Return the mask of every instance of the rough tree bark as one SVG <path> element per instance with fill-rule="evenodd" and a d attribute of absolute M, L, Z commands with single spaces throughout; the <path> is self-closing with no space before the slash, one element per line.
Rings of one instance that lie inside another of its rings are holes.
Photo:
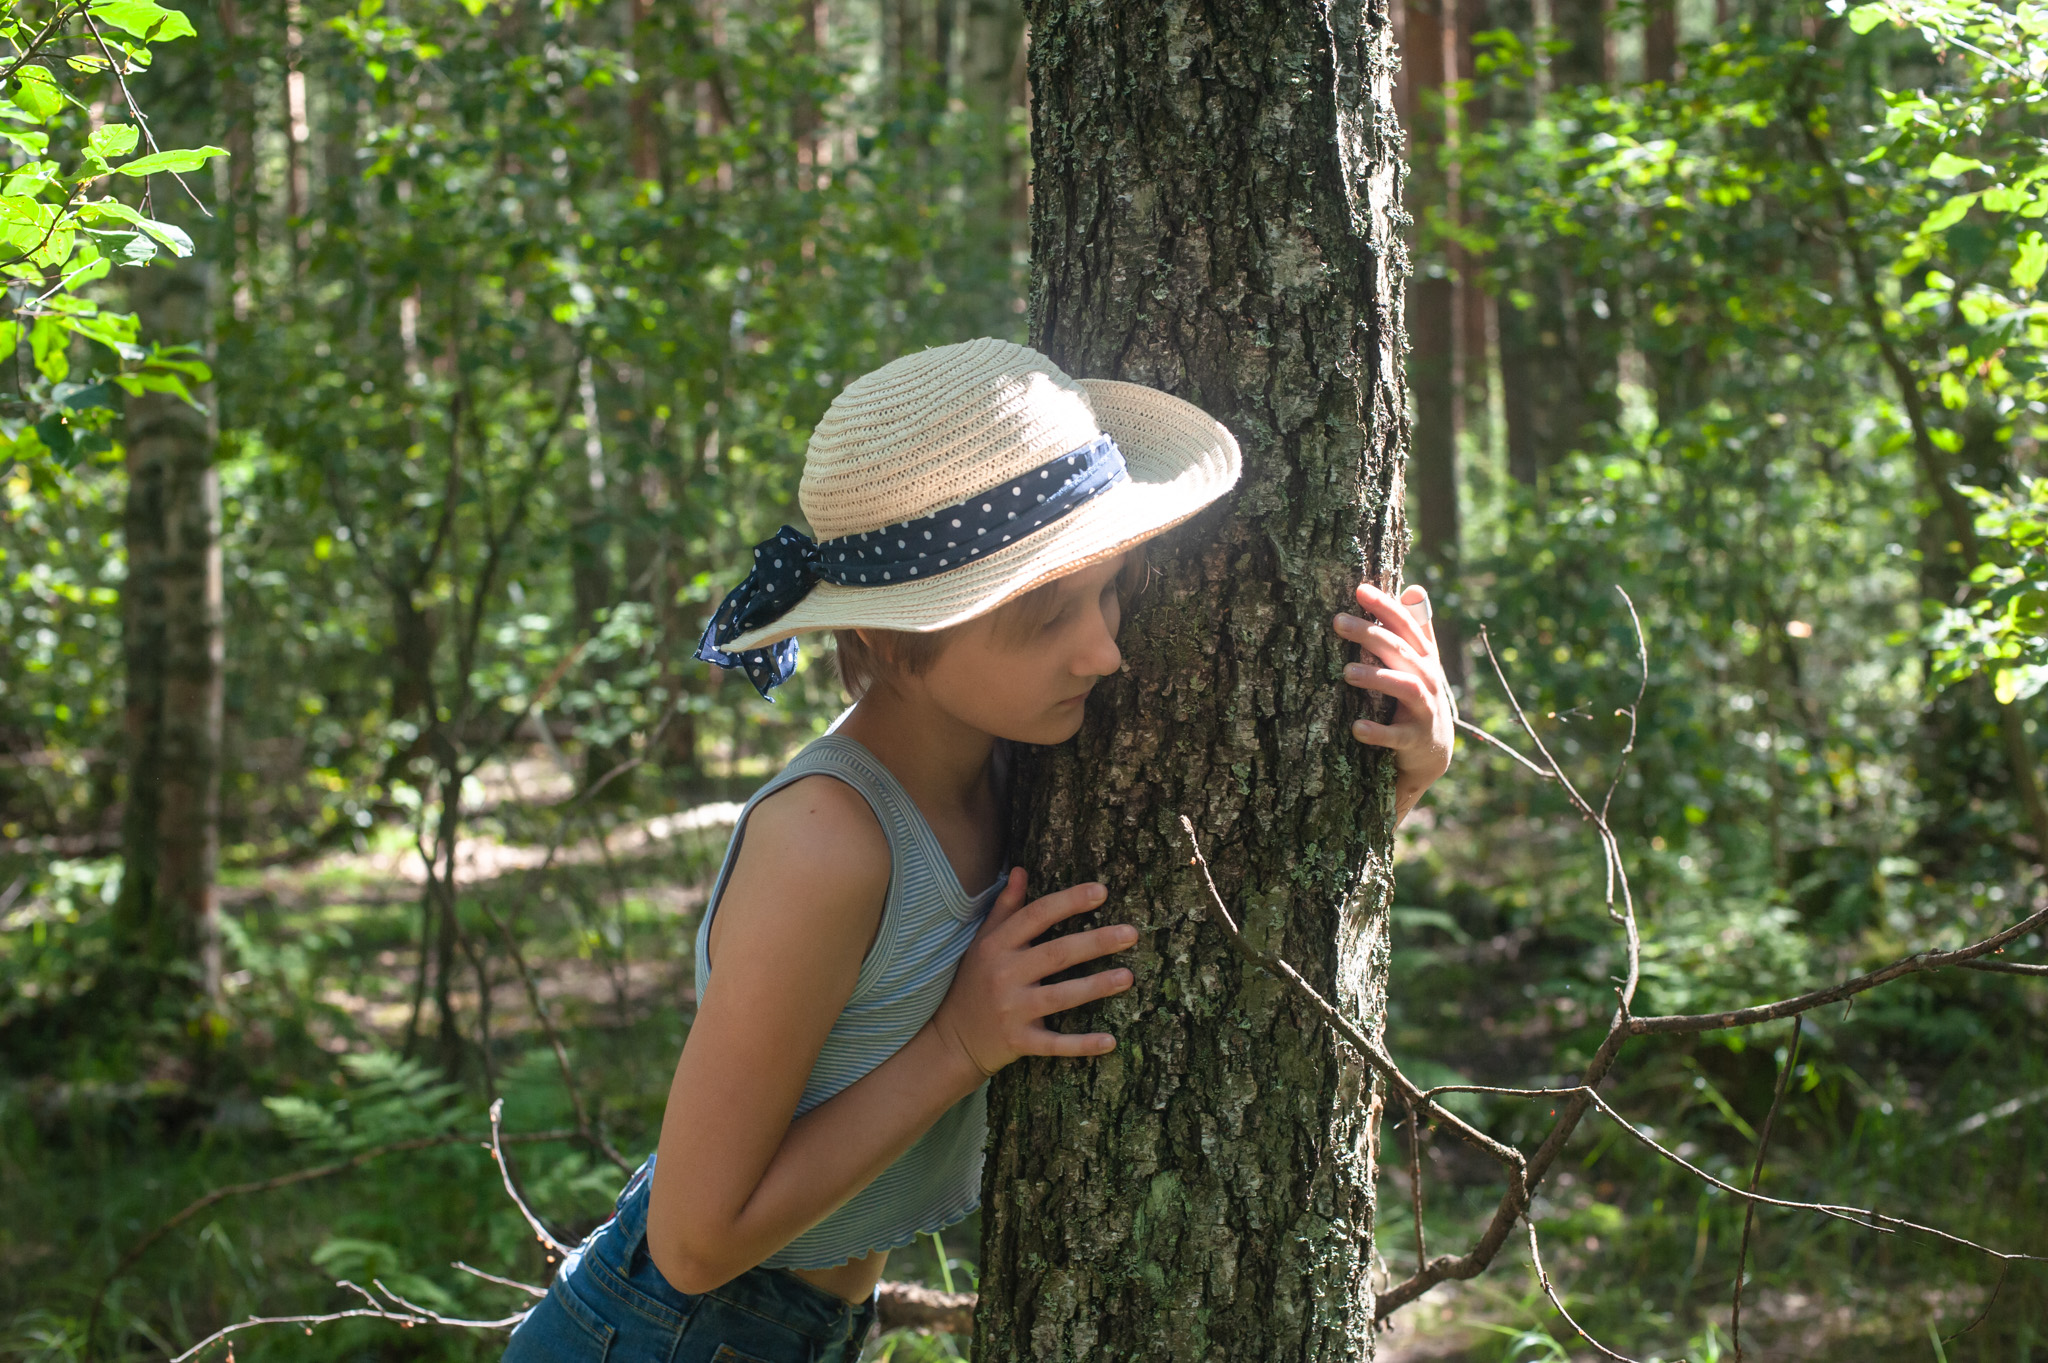
<path fill-rule="evenodd" d="M 1391 770 L 1347 736 L 1353 708 L 1338 680 L 1347 653 L 1328 627 L 1361 575 L 1392 583 L 1404 545 L 1399 132 L 1391 92 L 1395 55 L 1386 0 L 1328 5 L 1299 0 L 1217 0 L 1117 6 L 1039 0 L 1032 4 L 1034 342 L 1073 373 L 1149 382 L 1197 402 L 1236 432 L 1246 455 L 1245 479 L 1230 501 L 1153 547 L 1154 578 L 1124 629 L 1126 670 L 1102 686 L 1078 740 L 1028 760 L 1017 809 L 1023 859 L 1043 887 L 1098 877 L 1112 888 L 1107 913 L 1149 930 L 1129 955 L 1138 988 L 1073 1026 L 1104 1026 L 1121 1037 L 1115 1054 L 1086 1064 L 1022 1062 L 993 1088 L 976 1358 L 984 1361 L 1369 1359 L 1377 1093 L 1364 1070 L 1276 981 L 1246 969 L 1204 911 L 1178 816 L 1191 816 L 1252 936 L 1278 947 L 1370 1027 L 1383 1019 L 1391 844 Z"/>

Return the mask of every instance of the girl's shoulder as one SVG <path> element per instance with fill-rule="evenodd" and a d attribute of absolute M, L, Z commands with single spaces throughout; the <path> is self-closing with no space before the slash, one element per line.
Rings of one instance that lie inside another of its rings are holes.
<path fill-rule="evenodd" d="M 712 930 L 718 939 L 730 938 L 736 928 L 749 938 L 762 931 L 780 943 L 851 944 L 859 955 L 877 932 L 892 874 L 892 850 L 877 816 L 859 791 L 833 776 L 815 774 L 798 777 L 762 797 L 751 810 L 726 883 L 718 898 Z"/>
<path fill-rule="evenodd" d="M 739 855 L 744 861 L 752 851 L 768 853 L 770 862 L 810 866 L 819 862 L 837 869 L 834 879 L 876 880 L 885 890 L 892 858 L 887 836 L 867 797 L 844 780 L 824 772 L 799 776 L 761 798 L 753 807 Z"/>

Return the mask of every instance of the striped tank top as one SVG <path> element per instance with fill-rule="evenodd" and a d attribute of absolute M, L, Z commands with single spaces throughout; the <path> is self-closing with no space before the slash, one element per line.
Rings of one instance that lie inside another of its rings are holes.
<path fill-rule="evenodd" d="M 935 1013 L 949 989 L 958 966 L 1004 880 L 971 897 L 964 891 L 936 836 L 894 776 L 860 743 L 830 733 L 810 744 L 749 800 L 739 817 L 695 942 L 697 993 L 702 999 L 710 981 L 709 938 L 713 915 L 738 854 L 750 812 L 761 800 L 802 777 L 823 774 L 847 783 L 868 801 L 888 841 L 893 862 L 888 892 L 875 941 L 863 963 L 852 994 L 825 1041 L 795 1110 L 799 1117 L 846 1088 L 902 1048 Z M 961 1220 L 978 1205 L 986 1124 L 986 1085 L 955 1105 L 871 1183 L 764 1262 L 772 1268 L 825 1269 L 872 1251 L 901 1248 L 923 1232 L 940 1230 Z"/>

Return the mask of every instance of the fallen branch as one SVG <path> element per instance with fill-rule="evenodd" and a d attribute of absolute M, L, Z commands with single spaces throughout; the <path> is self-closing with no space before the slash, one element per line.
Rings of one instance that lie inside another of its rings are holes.
<path fill-rule="evenodd" d="M 910 1283 L 882 1282 L 877 1289 L 878 1323 L 881 1330 L 909 1329 L 966 1336 L 972 1334 L 974 1312 L 978 1299 L 975 1293 L 949 1293 Z"/>

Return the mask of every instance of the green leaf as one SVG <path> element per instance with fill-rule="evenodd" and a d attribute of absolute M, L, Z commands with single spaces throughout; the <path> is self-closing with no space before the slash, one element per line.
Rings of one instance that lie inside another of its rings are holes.
<path fill-rule="evenodd" d="M 2030 290 L 2034 288 L 2048 269 L 2048 242 L 2039 231 L 2029 233 L 2021 240 L 2017 258 L 2011 269 L 2010 282 L 2017 289 Z"/>
<path fill-rule="evenodd" d="M 39 122 L 52 118 L 64 105 L 64 97 L 51 74 L 41 66 L 27 65 L 17 72 L 17 87 L 12 101 Z"/>
<path fill-rule="evenodd" d="M 110 159 L 131 154 L 138 143 L 139 129 L 133 124 L 108 124 L 94 130 L 87 139 L 86 152 L 104 159 Z"/>
<path fill-rule="evenodd" d="M 1942 232 L 1953 226 L 1963 218 L 1979 197 L 1975 192 L 1952 197 L 1930 215 L 1922 224 L 1921 231 L 1930 234 Z"/>
<path fill-rule="evenodd" d="M 66 322 L 50 316 L 40 316 L 35 319 L 31 332 L 31 348 L 36 367 L 43 376 L 53 382 L 63 381 L 70 372 L 67 350 L 70 340 L 70 328 Z"/>
<path fill-rule="evenodd" d="M 1953 178 L 1972 170 L 1983 170 L 1990 169 L 1981 161 L 1957 156 L 1944 150 L 1936 155 L 1928 167 L 1928 174 L 1934 178 Z"/>
<path fill-rule="evenodd" d="M 158 173 L 180 173 L 197 169 L 212 157 L 228 155 L 224 148 L 208 146 L 202 148 L 166 150 L 142 157 L 115 168 L 121 174 L 137 177 Z"/>
<path fill-rule="evenodd" d="M 77 455 L 76 443 L 69 428 L 59 416 L 51 415 L 36 423 L 34 431 L 58 464 L 69 469 L 76 463 Z"/>
<path fill-rule="evenodd" d="M 1882 5 L 1873 4 L 1861 6 L 1849 12 L 1848 21 L 1851 28 L 1857 34 L 1866 34 L 1892 17 L 1888 9 Z"/>
<path fill-rule="evenodd" d="M 166 41 L 185 36 L 195 36 L 195 30 L 184 14 L 157 4 L 152 0 L 97 0 L 89 6 L 93 18 L 146 41 Z"/>

